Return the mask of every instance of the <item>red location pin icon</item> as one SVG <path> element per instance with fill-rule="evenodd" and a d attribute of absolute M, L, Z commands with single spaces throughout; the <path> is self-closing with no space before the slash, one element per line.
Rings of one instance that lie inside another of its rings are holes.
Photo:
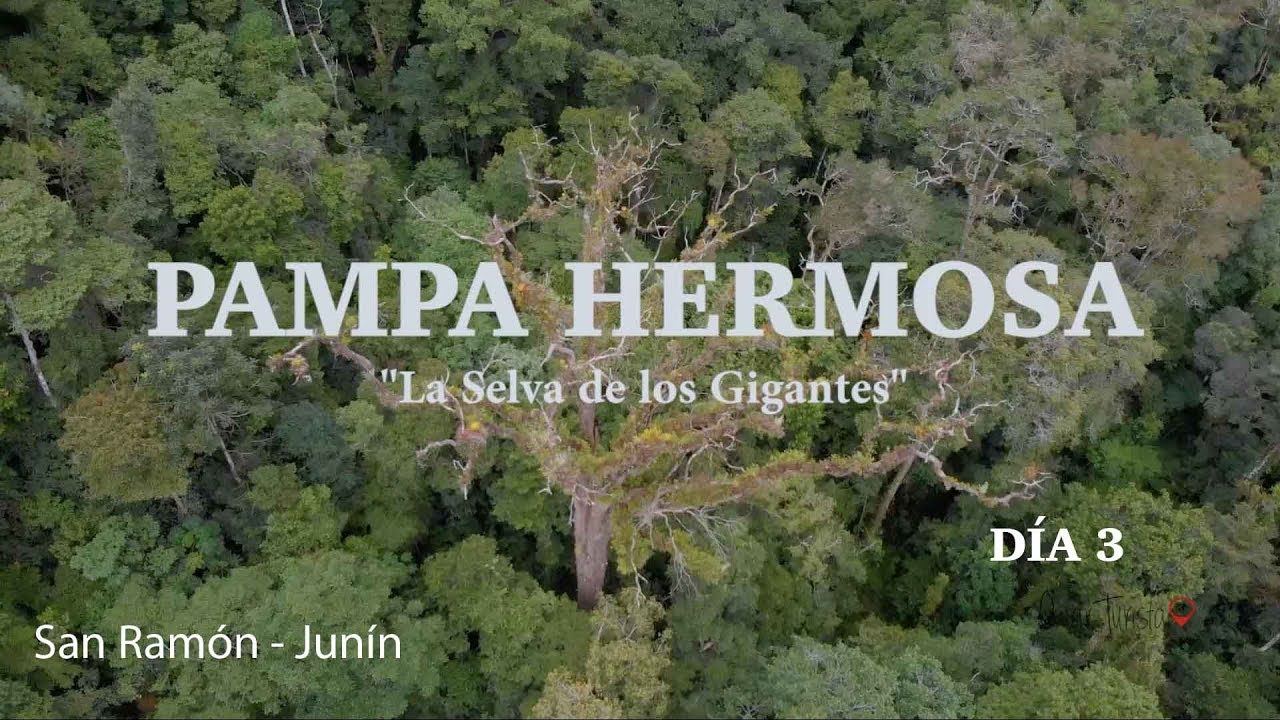
<path fill-rule="evenodd" d="M 1172 620 L 1180 627 L 1184 627 L 1189 620 L 1193 617 L 1196 611 L 1196 605 L 1190 598 L 1183 596 L 1177 596 L 1170 600 L 1168 606 L 1168 613 Z"/>

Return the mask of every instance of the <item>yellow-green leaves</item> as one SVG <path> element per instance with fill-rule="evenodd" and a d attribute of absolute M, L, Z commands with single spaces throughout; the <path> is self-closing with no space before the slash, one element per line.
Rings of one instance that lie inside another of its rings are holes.
<path fill-rule="evenodd" d="M 159 423 L 159 410 L 150 395 L 124 379 L 114 384 L 104 384 L 84 394 L 65 411 L 66 429 L 60 441 L 85 480 L 91 494 L 130 502 L 178 496 L 185 492 L 189 483 L 185 470 L 187 459 L 178 457 L 172 450 Z"/>

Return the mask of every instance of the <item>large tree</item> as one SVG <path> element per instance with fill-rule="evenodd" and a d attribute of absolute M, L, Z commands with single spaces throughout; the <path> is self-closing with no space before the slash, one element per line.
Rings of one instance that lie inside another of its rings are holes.
<path fill-rule="evenodd" d="M 649 369 L 651 382 L 701 379 L 725 368 L 759 368 L 762 378 L 790 377 L 809 368 L 804 347 L 767 330 L 757 337 L 712 337 L 702 341 L 648 337 L 574 337 L 565 332 L 572 325 L 571 310 L 554 278 L 526 264 L 521 235 L 565 217 L 580 219 L 578 258 L 585 263 L 607 263 L 666 245 L 697 198 L 663 199 L 654 190 L 662 153 L 669 143 L 631 123 L 607 137 L 584 137 L 544 150 L 524 163 L 530 201 L 517 218 L 492 217 L 487 232 L 477 235 L 458 232 L 458 237 L 486 248 L 513 287 L 517 308 L 534 331 L 533 344 L 523 349 L 540 380 L 557 380 L 564 389 L 564 402 L 532 404 L 465 404 L 451 393 L 446 407 L 457 419 L 454 435 L 428 443 L 418 452 L 421 459 L 450 448 L 456 455 L 463 490 L 472 482 L 472 467 L 489 441 L 505 440 L 536 460 L 547 485 L 570 496 L 578 600 L 583 609 L 596 606 L 605 582 L 611 543 L 623 571 L 636 572 L 651 552 L 667 552 L 681 566 L 700 535 L 715 534 L 716 510 L 805 476 L 874 477 L 920 458 L 945 485 L 1001 502 L 948 476 L 933 451 L 940 441 L 960 434 L 976 420 L 974 412 L 960 410 L 944 375 L 956 363 L 941 361 L 920 370 L 939 374 L 938 394 L 921 403 L 913 419 L 880 422 L 861 431 L 857 451 L 821 458 L 766 442 L 785 435 L 782 415 L 764 415 L 757 406 L 724 404 L 702 397 L 690 404 L 634 403 L 641 369 Z M 727 186 L 707 201 L 705 222 L 677 256 L 683 262 L 707 262 L 766 219 L 772 207 L 747 207 L 775 177 L 769 170 L 746 175 L 734 171 Z M 373 384 L 383 405 L 400 407 L 400 394 L 383 385 L 373 362 L 341 337 L 310 337 L 277 361 L 304 378 L 308 373 L 304 350 L 318 343 L 356 364 Z M 598 373 L 634 389 L 623 408 L 583 401 L 578 390 Z M 660 283 L 645 281 L 642 291 L 642 320 L 649 328 L 661 323 Z M 850 378 L 880 378 L 890 371 L 872 356 L 843 368 Z M 722 282 L 709 289 L 708 308 L 726 308 L 734 288 Z M 599 307 L 602 328 L 616 318 L 617 307 Z M 593 292 L 605 292 L 605 274 L 595 274 Z M 743 441 L 751 438 L 759 447 L 744 453 Z M 497 359 L 485 371 L 506 371 Z M 425 222 L 437 220 L 419 208 Z"/>

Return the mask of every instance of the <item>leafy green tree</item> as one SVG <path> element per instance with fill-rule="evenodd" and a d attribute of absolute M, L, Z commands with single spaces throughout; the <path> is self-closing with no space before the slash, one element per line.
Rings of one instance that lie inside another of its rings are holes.
<path fill-rule="evenodd" d="M 332 487 L 344 496 L 353 490 L 350 474 L 352 469 L 352 453 L 342 436 L 341 429 L 333 417 L 321 407 L 311 402 L 302 402 L 282 407 L 275 424 L 280 441 L 283 455 L 299 462 L 307 480 Z"/>
<path fill-rule="evenodd" d="M 413 3 L 406 0 L 372 0 L 364 4 L 364 12 L 374 44 L 374 57 L 379 73 L 391 73 L 394 69 L 394 63 L 398 54 L 412 38 L 415 27 Z"/>
<path fill-rule="evenodd" d="M 1264 469 L 1258 462 L 1265 463 L 1280 431 L 1273 414 L 1265 411 L 1259 403 L 1272 394 L 1280 377 L 1275 347 L 1265 338 L 1269 335 L 1247 312 L 1235 307 L 1226 307 L 1216 313 L 1195 331 L 1192 363 L 1205 379 L 1203 406 L 1205 433 L 1201 436 L 1202 452 L 1214 459 L 1216 470 L 1207 470 L 1197 484 L 1216 493 L 1222 492 L 1209 482 L 1221 473 L 1229 481 L 1253 477 Z M 1231 432 L 1232 441 L 1224 443 L 1221 431 L 1226 426 L 1240 432 Z"/>
<path fill-rule="evenodd" d="M 869 718 L 896 717 L 893 706 L 896 679 L 893 672 L 877 663 L 859 649 L 842 645 L 826 646 L 809 639 L 798 638 L 794 645 L 770 659 L 762 684 L 760 697 L 773 716 L 784 718 L 829 717 Z"/>
<path fill-rule="evenodd" d="M 1209 654 L 1202 653 L 1188 656 L 1182 655 L 1176 657 L 1169 688 L 1175 693 L 1173 704 L 1189 715 L 1218 718 L 1263 718 L 1276 716 L 1276 708 L 1263 698 L 1250 674 L 1242 669 L 1233 667 Z"/>
<path fill-rule="evenodd" d="M 700 84 L 708 101 L 714 105 L 723 101 L 735 92 L 764 85 L 771 66 L 786 65 L 797 70 L 808 93 L 819 94 L 840 62 L 838 41 L 824 36 L 808 25 L 798 10 L 781 2 L 743 2 L 739 0 L 698 0 L 694 2 L 659 2 L 644 4 L 613 0 L 603 4 L 611 20 L 605 36 L 609 47 L 617 47 L 633 55 L 660 54 L 678 61 Z M 718 32 L 711 36 L 701 31 L 705 28 L 717 28 Z"/>
<path fill-rule="evenodd" d="M 90 17 L 74 2 L 67 0 L 54 0 L 50 2 L 21 3 L 15 8 L 30 31 L 8 39 L 0 48 L 0 61 L 8 77 L 65 111 L 72 110 L 81 92 L 105 95 L 110 93 L 119 77 L 119 65 L 113 61 L 111 45 L 96 33 Z"/>
<path fill-rule="evenodd" d="M 902 655 L 904 647 L 917 648 L 926 655 L 938 659 L 945 673 L 953 680 L 977 691 L 1006 680 L 1021 672 L 1037 672 L 1046 666 L 1046 658 L 1034 637 L 1036 630 L 1033 624 L 1008 621 L 982 622 L 960 622 L 950 636 L 932 635 L 923 628 L 904 629 L 873 617 L 861 623 L 857 628 L 856 645 L 884 665 L 889 665 Z"/>
<path fill-rule="evenodd" d="M 663 412 L 652 405 L 636 406 L 620 418 L 585 401 L 577 389 L 605 366 L 625 375 L 635 388 L 642 360 L 653 358 L 653 376 L 677 383 L 760 351 L 773 352 L 761 337 L 739 342 L 729 337 L 677 353 L 668 343 L 649 339 L 629 353 L 621 353 L 597 338 L 569 338 L 564 331 L 569 309 L 552 284 L 535 276 L 511 238 L 523 225 L 544 224 L 566 211 L 581 218 L 579 258 L 588 263 L 622 256 L 630 245 L 646 235 L 657 241 L 679 225 L 680 205 L 671 216 L 660 203 L 632 207 L 632 197 L 647 197 L 634 183 L 647 183 L 662 145 L 631 128 L 591 155 L 594 185 L 590 192 L 570 180 L 548 177 L 533 182 L 558 185 L 566 195 L 553 203 L 547 194 L 533 193 L 533 204 L 513 220 L 494 219 L 483 240 L 453 229 L 458 238 L 486 245 L 515 288 L 515 297 L 557 362 L 545 379 L 558 379 L 569 402 L 539 408 L 501 403 L 464 406 L 453 395 L 446 405 L 458 423 L 452 436 L 425 443 L 419 454 L 450 450 L 457 454 L 461 489 L 469 489 L 477 460 L 488 441 L 508 440 L 538 461 L 544 479 L 572 497 L 578 601 L 584 609 L 594 608 L 603 589 L 611 547 L 627 553 L 623 572 L 636 573 L 653 552 L 671 552 L 676 562 L 709 562 L 704 553 L 693 552 L 692 533 L 669 525 L 672 514 L 706 518 L 719 506 L 745 501 L 763 490 L 797 478 L 825 475 L 876 475 L 900 464 L 915 452 L 908 440 L 882 450 L 876 444 L 892 425 L 868 429 L 858 450 L 817 460 L 798 450 L 772 448 L 739 459 L 751 465 L 745 472 L 726 472 L 721 448 L 746 432 L 780 438 L 784 433 L 780 420 L 743 405 L 727 411 L 713 400 Z M 735 173 L 735 185 L 708 214 L 704 228 L 680 255 L 685 262 L 711 258 L 725 245 L 765 220 L 768 210 L 742 210 L 734 205 L 765 172 L 746 177 Z M 312 338 L 284 357 L 306 365 L 299 352 L 317 342 L 358 364 L 384 404 L 394 408 L 400 403 L 369 368 L 374 365 L 340 338 Z M 962 431 L 968 416 L 916 421 L 912 434 L 950 437 Z M 548 351 L 513 350 L 511 359 L 531 366 Z M 742 225 L 731 224 L 731 212 L 747 215 Z M 670 476 L 670 464 L 686 469 Z M 666 530 L 660 535 L 651 532 L 657 524 Z M 656 302 L 643 312 L 656 313 Z"/>
<path fill-rule="evenodd" d="M 119 589 L 132 577 L 145 577 L 179 586 L 183 585 L 184 576 L 198 571 L 198 558 L 192 554 L 185 554 L 182 546 L 163 536 L 159 524 L 151 517 L 135 515 L 112 515 L 106 517 L 93 530 L 92 537 L 74 549 L 67 563 L 68 567 L 78 571 L 85 580 L 98 584 L 109 592 Z"/>
<path fill-rule="evenodd" d="M 52 701 L 48 695 L 36 692 L 25 684 L 17 681 L 0 678 L 0 711 L 9 717 L 24 720 L 35 720 L 54 717 Z"/>
<path fill-rule="evenodd" d="M 229 101 L 219 93 L 217 86 L 196 80 L 186 80 L 177 85 L 173 91 L 156 99 L 157 130 L 163 160 L 164 182 L 171 198 L 174 212 L 180 217 L 187 217 L 207 209 L 217 193 L 228 185 L 221 164 L 221 150 L 231 144 L 234 133 L 238 132 L 235 113 Z"/>
<path fill-rule="evenodd" d="M 1125 679 L 1119 671 L 1103 666 L 1093 666 L 1080 671 L 1048 670 L 1032 673 L 1019 673 L 1008 681 L 994 687 L 978 699 L 975 708 L 975 715 L 981 717 L 1016 718 L 1162 717 L 1155 694 Z"/>
<path fill-rule="evenodd" d="M 111 179 L 120 186 L 120 191 L 110 197 L 113 222 L 131 230 L 140 225 L 158 239 L 170 236 L 174 233 L 167 216 L 167 197 L 159 176 L 163 161 L 163 151 L 159 135 L 156 107 L 157 95 L 172 87 L 172 75 L 166 67 L 149 59 L 133 62 L 127 69 L 128 80 L 118 91 L 106 111 L 119 148 L 119 159 L 113 166 L 116 172 Z"/>
<path fill-rule="evenodd" d="M 423 589 L 429 610 L 439 613 L 455 637 L 449 645 L 455 670 L 445 678 L 442 694 L 445 714 L 485 714 L 508 715 L 529 710 L 537 701 L 540 688 L 553 670 L 579 670 L 587 654 L 590 636 L 588 619 L 563 598 L 539 588 L 532 578 L 514 570 L 508 560 L 498 555 L 493 539 L 476 535 L 429 559 L 422 568 Z M 464 633 L 476 633 L 477 641 L 470 649 L 462 639 Z"/>
<path fill-rule="evenodd" d="M 676 62 L 657 55 L 646 55 L 631 57 L 624 53 L 609 53 L 595 50 L 589 56 L 583 72 L 587 80 L 584 90 L 588 100 L 599 106 L 620 106 L 660 118 L 668 113 L 678 118 L 688 118 L 694 115 L 703 90 L 690 75 Z"/>
<path fill-rule="evenodd" d="M 656 633 L 655 626 L 663 617 L 663 606 L 632 589 L 615 598 L 610 596 L 594 611 L 596 628 L 588 654 L 585 675 L 580 677 L 560 669 L 549 675 L 542 695 L 532 709 L 532 717 L 651 717 L 665 715 L 669 690 L 661 677 L 670 663 L 666 634 Z"/>
<path fill-rule="evenodd" d="M 548 676 L 544 693 L 533 707 L 529 716 L 535 718 L 621 718 L 626 717 L 621 707 L 613 700 L 600 696 L 590 681 L 583 679 L 563 670 L 554 670 Z"/>
<path fill-rule="evenodd" d="M 1088 450 L 1091 464 L 1100 477 L 1114 484 L 1133 484 L 1141 486 L 1158 487 L 1162 484 L 1168 471 L 1164 464 L 1164 457 L 1156 443 L 1162 428 L 1162 420 L 1156 413 L 1149 413 L 1135 419 L 1119 428 L 1111 435 L 1102 439 Z"/>
<path fill-rule="evenodd" d="M 863 115 L 873 107 L 873 99 L 869 84 L 865 79 L 854 75 L 848 70 L 841 70 L 819 100 L 814 122 L 816 129 L 825 142 L 837 149 L 855 151 L 861 143 L 863 135 Z"/>
<path fill-rule="evenodd" d="M 344 518 L 330 502 L 331 489 L 322 485 L 303 486 L 298 479 L 294 465 L 264 466 L 255 470 L 251 476 L 252 485 L 250 496 L 254 503 L 269 513 L 266 526 L 266 535 L 262 549 L 269 556 L 303 555 L 338 547 Z"/>
<path fill-rule="evenodd" d="M 421 5 L 419 38 L 424 43 L 413 47 L 397 80 L 401 106 L 416 119 L 419 135 L 428 146 L 446 148 L 455 141 L 466 148 L 525 123 L 539 98 L 550 96 L 555 85 L 569 78 L 570 63 L 582 50 L 571 32 L 590 12 L 585 0 L 558 0 L 554 3 L 523 1 L 498 6 L 467 0 L 430 0 Z"/>
<path fill-rule="evenodd" d="M 186 467 L 189 458 L 174 450 L 158 421 L 159 409 L 150 393 L 123 379 L 116 384 L 106 384 L 83 395 L 65 411 L 66 431 L 60 441 L 84 479 L 91 494 L 131 502 L 163 498 L 178 498 L 186 492 L 189 484 Z"/>
<path fill-rule="evenodd" d="M 239 185 L 216 191 L 208 200 L 207 211 L 201 230 L 211 250 L 223 258 L 234 261 L 244 260 L 270 266 L 281 264 L 285 253 L 290 250 L 291 222 L 303 209 L 303 195 L 285 178 L 265 170 L 259 172 L 253 188 Z"/>
<path fill-rule="evenodd" d="M 224 23 L 236 13 L 236 3 L 232 0 L 191 0 L 191 10 L 194 15 L 208 26 L 215 27 Z"/>
<path fill-rule="evenodd" d="M 339 411 L 337 419 L 349 446 L 360 455 L 364 477 L 360 502 L 349 521 L 354 527 L 368 527 L 368 541 L 388 550 L 405 550 L 436 530 L 422 522 L 434 507 L 432 490 L 448 482 L 432 469 L 404 462 L 404 457 L 414 454 L 423 435 L 447 432 L 449 418 L 428 414 L 396 414 L 386 417 L 374 400 L 357 400 Z"/>
<path fill-rule="evenodd" d="M 752 171 L 777 164 L 783 160 L 792 156 L 809 157 L 811 151 L 796 125 L 795 120 L 787 110 L 763 90 L 750 90 L 731 97 L 712 112 L 708 126 L 722 137 L 733 154 L 733 159 L 740 162 L 743 170 Z"/>
<path fill-rule="evenodd" d="M 1123 528 L 1124 565 L 1085 562 L 1068 564 L 1062 571 L 1072 580 L 1083 597 L 1104 597 L 1112 590 L 1121 589 L 1159 596 L 1179 594 L 1194 597 L 1204 590 L 1209 550 L 1213 538 L 1204 510 L 1194 507 L 1181 507 L 1166 495 L 1152 495 L 1134 487 L 1100 490 L 1073 485 L 1067 488 L 1060 522 L 1078 539 L 1077 551 L 1097 543 L 1096 533 L 1106 527 Z"/>
<path fill-rule="evenodd" d="M 963 237 L 968 238 L 977 219 L 1020 219 L 1020 192 L 1066 167 L 1073 145 L 1074 121 L 1052 79 L 1029 69 L 981 83 L 939 98 L 921 112 L 918 121 L 922 134 L 916 151 L 930 162 L 925 179 L 929 185 L 956 184 L 964 190 L 968 206 Z"/>
<path fill-rule="evenodd" d="M 29 385 L 26 374 L 19 365 L 16 353 L 12 353 L 0 361 L 0 439 L 21 427 L 27 413 L 25 400 Z"/>
<path fill-rule="evenodd" d="M 227 51 L 227 38 L 221 32 L 201 30 L 196 24 L 181 24 L 174 27 L 173 44 L 167 56 L 167 64 L 172 67 L 177 78 L 209 82 L 216 82 L 231 59 Z"/>
<path fill-rule="evenodd" d="M 297 62 L 296 40 L 288 36 L 283 22 L 264 8 L 246 4 L 246 10 L 240 18 L 230 36 L 229 48 L 234 62 L 232 66 L 233 84 L 237 94 L 252 102 L 263 102 L 273 97 L 291 76 Z M 211 5 L 222 5 L 227 0 L 211 0 Z"/>
<path fill-rule="evenodd" d="M 789 647 L 776 653 L 769 662 L 758 688 L 758 708 L 775 717 L 843 717 L 858 718 L 935 717 L 946 718 L 969 717 L 973 695 L 962 685 L 945 674 L 938 660 L 915 648 L 909 649 L 884 665 L 861 649 L 842 644 L 827 645 L 798 637 Z"/>
<path fill-rule="evenodd" d="M 1214 530 L 1215 542 L 1208 572 L 1210 586 L 1225 598 L 1264 597 L 1274 588 L 1280 587 L 1280 566 L 1268 549 L 1280 530 L 1280 525 L 1276 521 L 1280 515 L 1280 497 L 1274 489 L 1269 493 L 1250 481 L 1240 487 L 1242 498 L 1232 508 L 1230 513 L 1210 512 L 1210 521 Z"/>
<path fill-rule="evenodd" d="M 972 694 L 966 685 L 950 678 L 943 670 L 938 660 L 918 650 L 908 650 L 890 667 L 897 672 L 897 681 L 894 691 L 894 708 L 898 715 L 905 718 L 918 717 L 957 718 L 969 717 L 972 710 Z"/>
<path fill-rule="evenodd" d="M 106 301 L 122 301 L 134 293 L 135 257 L 128 247 L 99 236 L 87 235 L 78 227 L 72 207 L 52 196 L 43 188 L 28 180 L 7 179 L 0 182 L 0 293 L 12 331 L 21 338 L 29 361 L 43 394 L 56 406 L 58 402 L 41 369 L 37 350 L 32 339 L 32 332 L 48 331 L 64 323 L 90 290 L 100 290 Z"/>
<path fill-rule="evenodd" d="M 243 453 L 237 449 L 237 442 L 263 428 L 271 411 L 269 379 L 259 366 L 228 344 L 207 339 L 175 340 L 149 338 L 132 343 L 129 350 L 130 363 L 137 370 L 139 384 L 153 395 L 167 420 L 167 432 L 187 450 L 197 454 L 214 455 L 224 462 L 230 475 L 237 483 L 242 480 L 240 467 L 244 462 Z"/>

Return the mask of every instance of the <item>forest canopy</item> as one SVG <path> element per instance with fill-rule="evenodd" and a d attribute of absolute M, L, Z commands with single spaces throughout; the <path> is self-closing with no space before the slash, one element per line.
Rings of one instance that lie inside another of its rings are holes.
<path fill-rule="evenodd" d="M 0 0 L 0 717 L 1276 717 L 1280 712 L 1280 76 L 1280 4 L 1261 0 L 796 0 Z M 736 370 L 769 381 L 880 380 L 896 368 L 910 374 L 883 404 L 795 404 L 776 414 L 726 403 L 460 403 L 465 371 L 580 387 L 596 378 L 681 384 Z M 125 623 L 158 633 L 249 632 L 266 639 L 316 632 L 395 632 L 404 651 L 397 661 L 324 662 L 270 653 L 251 660 L 35 657 L 37 628 L 108 635 Z M 769 264 L 751 283 L 723 272 L 666 287 L 660 274 L 636 274 L 633 304 L 599 303 L 588 324 L 703 327 L 753 295 L 749 335 L 574 334 L 576 297 L 619 293 L 623 277 L 573 273 L 572 263 Z M 419 322 L 397 337 L 403 292 L 387 282 L 342 290 L 352 264 L 449 268 L 455 293 L 409 300 Z M 992 528 L 1070 530 L 1082 549 L 1080 563 L 992 562 Z M 954 337 L 928 327 L 968 328 L 974 289 L 959 273 L 925 274 L 954 261 L 995 280 L 989 319 Z M 252 292 L 294 338 L 265 332 L 244 296 L 221 303 L 244 263 L 255 264 Z M 442 403 L 406 404 L 381 370 L 441 380 Z M 1056 283 L 1033 272 L 1034 304 L 1017 303 L 1000 281 L 1030 260 L 1056 268 Z M 329 305 L 302 303 L 290 263 L 309 263 L 330 281 Z M 1130 317 L 1099 309 L 1091 272 L 1111 267 Z M 1123 530 L 1124 557 L 1107 564 L 1082 551 L 1103 527 Z M 894 292 L 862 293 L 871 269 L 901 263 Z M 166 282 L 148 267 L 202 268 L 207 299 L 188 275 Z M 813 288 L 838 292 L 845 281 L 847 313 L 813 303 Z M 510 311 L 483 290 L 492 266 Z M 1195 602 L 1184 623 L 1169 617 L 1178 597 Z M 668 314 L 661 294 L 695 294 Z"/>

